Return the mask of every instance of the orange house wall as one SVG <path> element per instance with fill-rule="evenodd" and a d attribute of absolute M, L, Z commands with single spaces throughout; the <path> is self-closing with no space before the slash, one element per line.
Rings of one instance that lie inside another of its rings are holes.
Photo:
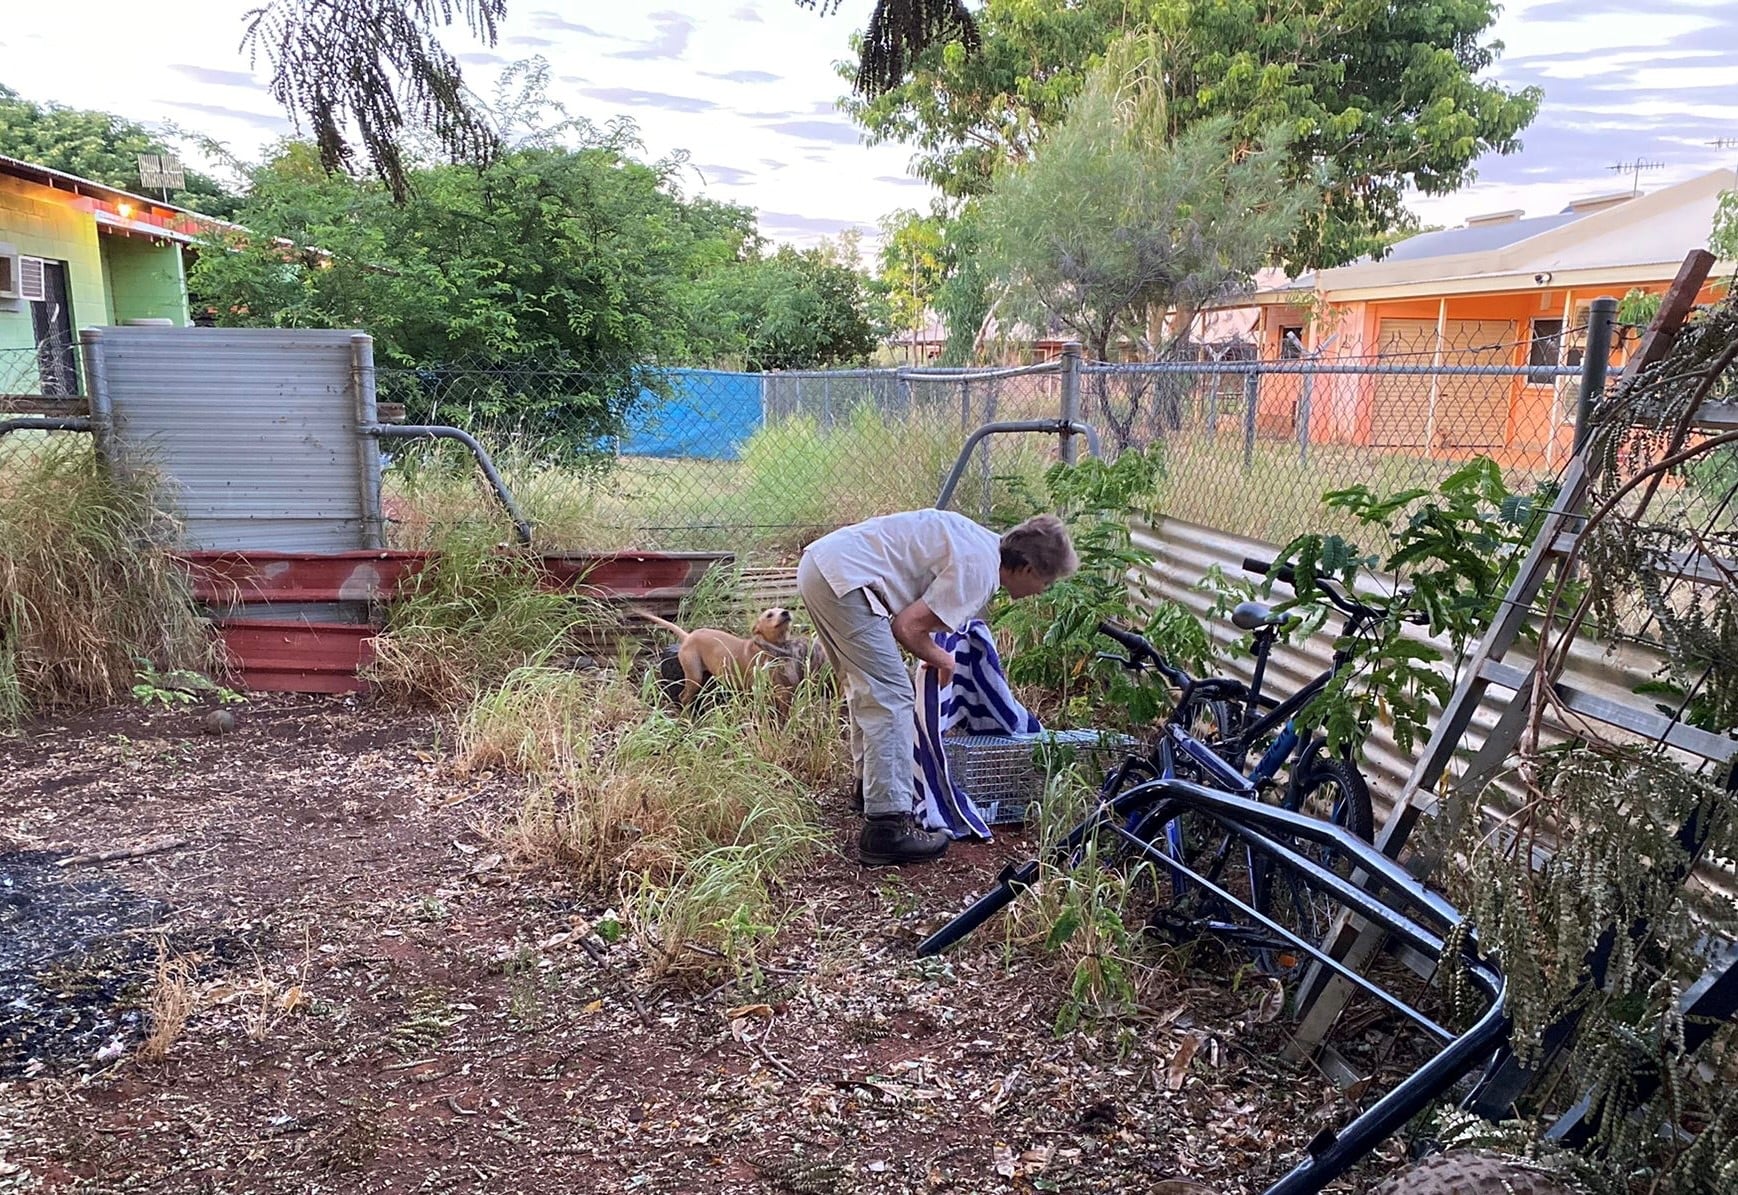
<path fill-rule="evenodd" d="M 1513 322 L 1515 347 L 1509 363 L 1526 365 L 1531 319 L 1562 319 L 1569 296 L 1577 308 L 1601 296 L 1620 297 L 1633 289 L 1656 294 L 1664 292 L 1664 282 L 1570 290 L 1556 288 L 1448 297 L 1445 319 Z M 1359 301 L 1330 307 L 1327 320 L 1310 329 L 1309 347 L 1321 350 L 1320 361 L 1350 364 L 1375 355 L 1383 319 L 1437 320 L 1440 300 L 1432 298 L 1388 301 Z M 1375 376 L 1338 375 L 1318 378 L 1311 391 L 1309 436 L 1312 442 L 1369 443 L 1375 400 Z M 1519 375 L 1511 382 L 1505 448 L 1518 458 L 1541 459 L 1567 452 L 1573 433 L 1572 421 L 1563 420 L 1552 426 L 1553 386 L 1529 386 Z M 1258 426 L 1265 435 L 1290 431 L 1301 384 L 1296 377 L 1268 377 L 1258 409 Z M 1279 324 L 1297 316 L 1275 307 L 1262 322 L 1262 356 L 1268 360 L 1279 357 Z M 1717 297 L 1723 284 L 1711 283 L 1699 297 L 1705 302 Z M 1613 366 L 1622 362 L 1621 347 Z"/>

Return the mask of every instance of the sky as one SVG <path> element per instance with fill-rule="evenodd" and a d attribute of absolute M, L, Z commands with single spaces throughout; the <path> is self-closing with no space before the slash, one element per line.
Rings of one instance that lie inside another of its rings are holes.
<path fill-rule="evenodd" d="M 684 149 L 690 156 L 684 189 L 757 208 L 765 235 L 804 246 L 852 227 L 872 237 L 878 220 L 893 209 L 926 207 L 932 191 L 907 171 L 912 151 L 899 145 L 867 146 L 836 104 L 847 88 L 833 66 L 848 54 L 848 37 L 867 17 L 872 0 L 846 0 L 838 14 L 824 18 L 787 0 L 655 0 L 649 5 L 606 4 L 595 0 L 510 0 L 499 43 L 492 48 L 449 37 L 473 89 L 488 97 L 503 66 L 537 55 L 550 62 L 553 96 L 574 114 L 602 122 L 623 113 L 637 121 L 649 157 Z M 1411 206 L 1427 224 L 1455 225 L 1470 216 L 1517 208 L 1530 216 L 1558 211 L 1570 200 L 1640 186 L 1645 191 L 1738 162 L 1738 145 L 1720 150 L 1707 143 L 1738 136 L 1738 0 L 1656 0 L 1648 12 L 1617 0 L 1509 0 L 1493 33 L 1507 48 L 1490 74 L 1509 86 L 1540 85 L 1546 98 L 1519 154 L 1480 161 L 1477 182 L 1447 197 L 1416 197 Z M 246 160 L 292 128 L 264 87 L 265 71 L 240 49 L 244 15 L 259 0 L 180 0 L 166 8 L 141 7 L 135 0 L 62 0 L 49 4 L 9 0 L 0 31 L 0 81 L 31 99 L 109 110 L 150 125 L 167 121 L 215 138 Z M 1636 160 L 1657 165 L 1633 175 L 1609 167 Z"/>

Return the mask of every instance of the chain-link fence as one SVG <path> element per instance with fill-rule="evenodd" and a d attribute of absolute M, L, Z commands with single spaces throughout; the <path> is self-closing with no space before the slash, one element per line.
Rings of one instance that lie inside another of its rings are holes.
<path fill-rule="evenodd" d="M 557 363 L 458 362 L 417 369 L 379 368 L 376 390 L 387 416 L 416 424 L 453 424 L 479 436 L 549 548 L 725 548 L 783 556 L 825 530 L 871 515 L 932 504 L 968 435 L 987 422 L 1078 417 L 1098 430 L 1107 457 L 1131 447 L 1154 448 L 1164 456 L 1161 513 L 1276 543 L 1305 530 L 1340 529 L 1320 505 L 1323 492 L 1360 483 L 1384 492 L 1431 487 L 1474 454 L 1494 457 L 1518 490 L 1558 472 L 1572 449 L 1580 374 L 1580 328 L 1526 341 L 1480 339 L 1478 326 L 1442 340 L 1434 321 L 1383 321 L 1378 355 L 1256 358 L 1248 345 L 1193 350 L 1188 359 L 1128 364 L 1082 364 L 1074 357 L 1016 369 L 935 370 L 891 369 L 759 374 L 687 369 L 582 370 Z M 425 547 L 460 525 L 500 530 L 500 514 L 468 456 L 455 446 L 394 441 L 382 489 L 392 543 Z M 1056 435 L 1020 434 L 986 439 L 955 489 L 952 505 L 994 525 L 1042 503 L 1042 474 L 1059 450 Z M 0 415 L 80 414 L 76 345 L 58 351 L 0 350 Z M 16 430 L 0 441 L 0 469 L 60 433 Z"/>
<path fill-rule="evenodd" d="M 1471 344 L 1449 352 L 1389 341 L 1382 355 L 1309 359 L 1302 356 L 1265 361 L 1241 358 L 1082 366 L 1081 416 L 1100 430 L 1109 455 L 1132 446 L 1161 446 L 1168 478 L 1161 504 L 1164 514 L 1280 544 L 1305 530 L 1324 530 L 1323 493 L 1360 484 L 1382 493 L 1433 487 L 1470 457 L 1489 456 L 1502 467 L 1512 489 L 1525 490 L 1557 474 L 1572 452 L 1582 370 L 1578 355 L 1530 342 Z"/>
<path fill-rule="evenodd" d="M 51 340 L 40 347 L 0 348 L 0 496 L 19 494 L 57 443 L 66 451 L 89 450 L 85 436 L 52 428 L 80 426 L 85 413 L 79 346 Z"/>
<path fill-rule="evenodd" d="M 761 374 L 685 369 L 635 370 L 629 380 L 564 371 L 457 364 L 434 369 L 377 371 L 378 401 L 403 406 L 410 422 L 448 423 L 476 433 L 488 445 L 506 481 L 538 526 L 539 541 L 561 548 L 645 547 L 761 549 L 782 554 L 835 527 L 869 516 L 933 504 L 967 436 L 984 422 L 1057 417 L 1061 402 L 1059 365 L 1023 372 L 871 370 Z M 394 447 L 383 491 L 395 541 L 420 547 L 457 522 L 490 515 L 467 459 L 448 447 Z M 956 493 L 955 504 L 991 521 L 1041 491 L 1042 471 L 1054 456 L 1055 438 L 988 441 Z"/>
<path fill-rule="evenodd" d="M 986 422 L 1079 417 L 1098 430 L 1107 457 L 1134 446 L 1162 452 L 1166 476 L 1158 507 L 1166 514 L 1276 543 L 1335 522 L 1320 506 L 1323 492 L 1361 483 L 1383 492 L 1432 487 L 1470 457 L 1488 454 L 1504 467 L 1513 488 L 1523 489 L 1558 472 L 1572 450 L 1581 367 L 1579 329 L 1529 341 L 1479 341 L 1476 327 L 1441 345 L 1435 329 L 1389 328 L 1385 320 L 1379 355 L 1256 360 L 1246 347 L 1192 350 L 1188 358 L 1135 364 L 1081 364 L 1068 358 L 1022 369 L 942 370 L 895 369 L 759 374 L 678 369 L 635 371 L 630 385 L 566 371 L 453 365 L 436 370 L 380 370 L 380 399 L 405 403 L 411 421 L 449 422 L 482 435 L 546 543 L 563 547 L 793 549 L 820 532 L 870 515 L 931 504 L 968 435 Z M 388 511 L 400 542 L 424 543 L 484 498 L 461 459 L 420 449 L 398 452 L 387 479 Z M 1042 472 L 1057 454 L 1057 436 L 1025 434 L 991 438 L 977 451 L 951 504 L 994 524 L 1042 502 Z"/>

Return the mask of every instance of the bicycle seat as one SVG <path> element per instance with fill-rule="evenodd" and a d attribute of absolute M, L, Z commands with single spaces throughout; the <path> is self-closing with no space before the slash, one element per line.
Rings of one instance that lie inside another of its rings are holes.
<path fill-rule="evenodd" d="M 1283 625 L 1288 619 L 1286 615 L 1276 615 L 1267 604 L 1250 601 L 1241 603 L 1235 607 L 1231 615 L 1231 621 L 1239 630 L 1254 631 L 1267 627 Z"/>

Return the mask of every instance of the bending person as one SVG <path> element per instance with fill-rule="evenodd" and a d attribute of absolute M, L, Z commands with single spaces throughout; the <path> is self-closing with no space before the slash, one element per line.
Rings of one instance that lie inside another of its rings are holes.
<path fill-rule="evenodd" d="M 859 836 L 859 859 L 867 866 L 920 862 L 941 856 L 949 842 L 947 834 L 923 829 L 913 816 L 914 687 L 900 647 L 937 668 L 943 685 L 951 678 L 953 658 L 935 643 L 932 632 L 957 631 L 984 612 L 998 587 L 1017 599 L 1037 594 L 1078 569 L 1078 560 L 1065 527 L 1055 515 L 1036 515 L 1001 536 L 950 510 L 928 509 L 873 518 L 828 534 L 806 547 L 798 571 L 798 587 L 810 618 L 842 682 L 849 714 L 851 753 L 866 820 Z"/>

